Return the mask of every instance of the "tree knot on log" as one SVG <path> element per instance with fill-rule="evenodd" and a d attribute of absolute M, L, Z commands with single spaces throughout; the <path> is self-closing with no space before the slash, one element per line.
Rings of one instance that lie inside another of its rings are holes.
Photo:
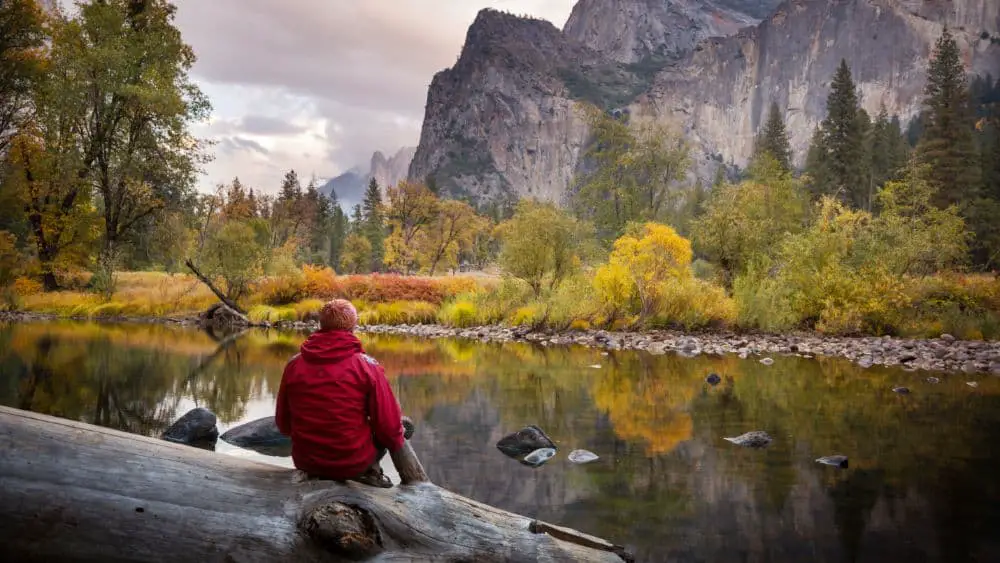
<path fill-rule="evenodd" d="M 307 514 L 300 525 L 308 536 L 329 550 L 352 559 L 363 559 L 379 553 L 384 546 L 381 533 L 373 517 L 367 510 L 355 505 L 334 502 L 319 506 Z"/>

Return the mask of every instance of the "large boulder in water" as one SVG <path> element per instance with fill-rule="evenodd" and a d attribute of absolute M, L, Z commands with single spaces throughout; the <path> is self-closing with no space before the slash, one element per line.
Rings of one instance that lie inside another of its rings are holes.
<path fill-rule="evenodd" d="M 291 452 L 291 438 L 281 434 L 277 427 L 274 416 L 269 416 L 240 425 L 230 429 L 220 436 L 222 440 L 235 446 L 253 450 L 266 455 L 281 457 L 288 457 Z"/>
<path fill-rule="evenodd" d="M 189 411 L 180 418 L 164 431 L 160 438 L 173 442 L 192 445 L 209 443 L 214 444 L 219 436 L 217 425 L 217 416 L 207 408 L 198 407 Z"/>
<path fill-rule="evenodd" d="M 514 457 L 519 457 L 527 455 L 537 450 L 547 448 L 556 449 L 555 445 L 549 437 L 538 427 L 534 425 L 530 425 L 514 433 L 510 434 L 504 437 L 497 442 L 496 447 L 507 456 Z"/>

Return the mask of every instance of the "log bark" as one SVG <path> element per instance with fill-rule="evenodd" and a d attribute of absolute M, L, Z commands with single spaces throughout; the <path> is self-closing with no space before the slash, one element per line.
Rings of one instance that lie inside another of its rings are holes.
<path fill-rule="evenodd" d="M 347 561 L 363 559 L 383 561 L 587 561 L 619 563 L 623 559 L 609 543 L 478 503 L 426 482 L 383 489 L 358 484 L 304 479 L 300 472 L 109 429 L 0 406 L 0 560 L 21 562 L 64 561 L 219 562 Z M 585 538 L 590 547 L 578 544 L 578 538 Z"/>
<path fill-rule="evenodd" d="M 223 303 L 235 311 L 246 317 L 247 313 L 234 302 L 227 297 L 220 290 L 216 288 L 214 284 L 196 268 L 191 259 L 187 259 L 184 264 L 194 273 L 196 277 L 210 289 L 219 299 Z"/>

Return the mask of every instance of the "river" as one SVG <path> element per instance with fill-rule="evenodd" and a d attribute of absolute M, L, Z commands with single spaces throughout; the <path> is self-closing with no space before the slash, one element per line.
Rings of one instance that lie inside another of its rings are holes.
<path fill-rule="evenodd" d="M 841 359 L 776 358 L 773 366 L 732 356 L 687 358 L 589 349 L 361 335 L 367 351 L 381 362 L 405 411 L 418 425 L 412 443 L 434 483 L 497 507 L 584 531 L 627 546 L 640 561 L 701 562 L 821 561 L 825 562 L 940 561 L 1000 561 L 1000 377 L 979 378 L 977 387 L 968 386 L 969 375 L 935 374 L 941 382 L 929 383 L 927 373 L 877 368 L 863 370 Z M 0 404 L 154 436 L 195 405 L 206 407 L 218 414 L 220 431 L 272 413 L 283 366 L 304 338 L 303 334 L 253 331 L 230 341 L 197 329 L 170 326 L 41 322 L 0 325 Z M 558 455 L 540 468 L 526 467 L 498 452 L 495 441 L 529 423 L 542 427 L 560 447 Z M 775 439 L 767 449 L 744 449 L 722 439 L 752 430 L 765 430 Z M 290 458 L 263 455 L 219 442 L 216 451 L 291 467 Z M 572 465 L 565 456 L 577 447 L 594 451 L 601 459 L 587 465 Z M 813 460 L 832 453 L 850 456 L 847 470 L 823 465 Z M 703 381 L 713 371 L 723 377 L 714 387 Z M 891 391 L 900 384 L 912 389 L 907 396 Z"/>

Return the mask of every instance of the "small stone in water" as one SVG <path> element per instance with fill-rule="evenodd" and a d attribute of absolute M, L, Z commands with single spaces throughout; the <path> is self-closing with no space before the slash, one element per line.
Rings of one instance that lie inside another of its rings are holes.
<path fill-rule="evenodd" d="M 532 452 L 525 457 L 524 462 L 531 465 L 540 466 L 550 459 L 556 454 L 556 450 L 552 448 L 542 448 Z"/>
<path fill-rule="evenodd" d="M 891 390 L 899 394 L 909 394 L 910 390 L 906 387 L 898 386 L 900 387 L 895 387 Z"/>
<path fill-rule="evenodd" d="M 735 444 L 745 447 L 760 448 L 769 445 L 772 439 L 765 431 L 751 431 L 736 437 L 724 437 L 723 439 Z"/>
<path fill-rule="evenodd" d="M 588 463 L 599 459 L 598 455 L 587 450 L 578 449 L 571 452 L 568 457 L 570 462 L 580 464 Z"/>
<path fill-rule="evenodd" d="M 705 381 L 711 385 L 716 385 L 720 383 L 721 379 L 717 373 L 711 373 L 706 377 Z"/>
<path fill-rule="evenodd" d="M 929 383 L 936 384 L 940 382 L 940 379 L 936 377 L 928 377 L 926 381 Z"/>
<path fill-rule="evenodd" d="M 974 388 L 978 387 L 978 382 L 971 381 L 966 383 L 969 386 Z"/>
<path fill-rule="evenodd" d="M 588 367 L 595 369 L 600 369 L 602 366 L 599 364 L 595 364 Z"/>
<path fill-rule="evenodd" d="M 848 457 L 841 455 L 835 455 L 831 456 L 825 456 L 814 460 L 819 463 L 832 466 L 846 469 L 848 466 Z"/>
<path fill-rule="evenodd" d="M 760 363 L 768 366 L 772 365 L 775 361 L 771 358 L 767 357 L 760 360 Z"/>

